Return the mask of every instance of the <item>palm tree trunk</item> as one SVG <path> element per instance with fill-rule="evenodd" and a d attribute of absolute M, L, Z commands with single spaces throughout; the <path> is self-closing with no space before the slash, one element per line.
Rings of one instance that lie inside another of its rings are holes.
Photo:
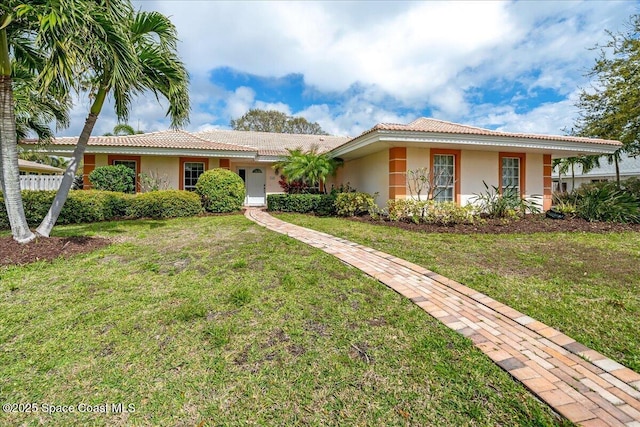
<path fill-rule="evenodd" d="M 47 214 L 39 226 L 36 230 L 39 235 L 48 237 L 58 218 L 67 199 L 70 190 L 73 184 L 79 164 L 81 163 L 92 132 L 100 112 L 109 89 L 103 87 L 98 92 L 79 138 L 71 159 L 64 174 L 63 179 L 52 204 Z"/>
<path fill-rule="evenodd" d="M 575 174 L 574 165 L 572 162 L 571 166 L 572 184 L 572 192 L 575 191 Z"/>
<path fill-rule="evenodd" d="M 616 176 L 616 184 L 619 189 L 620 187 L 620 176 L 619 161 L 618 156 L 616 156 L 614 157 Z"/>
<path fill-rule="evenodd" d="M 36 238 L 30 230 L 27 223 L 20 190 L 17 143 L 15 114 L 11 81 L 11 66 L 9 57 L 6 30 L 2 29 L 0 33 L 0 157 L 1 185 L 6 209 L 12 232 L 13 238 L 20 243 L 26 243 Z"/>

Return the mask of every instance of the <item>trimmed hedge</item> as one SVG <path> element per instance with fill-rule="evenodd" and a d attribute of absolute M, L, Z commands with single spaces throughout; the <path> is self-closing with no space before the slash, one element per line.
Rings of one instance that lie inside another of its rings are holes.
<path fill-rule="evenodd" d="M 58 225 L 94 222 L 124 218 L 132 219 L 145 217 L 158 218 L 166 218 L 192 216 L 203 212 L 199 196 L 192 192 L 171 190 L 141 193 L 135 195 L 116 192 L 93 190 L 71 190 L 57 221 Z M 55 196 L 56 191 L 39 191 L 23 190 L 22 195 L 26 218 L 29 225 L 33 227 L 39 225 L 51 206 Z M 2 195 L 0 193 L 0 229 L 6 229 L 10 228 Z"/>
<path fill-rule="evenodd" d="M 169 190 L 164 190 L 137 194 L 130 202 L 127 212 L 127 217 L 138 218 L 147 217 L 157 219 L 194 216 L 202 213 L 202 207 L 199 196 L 195 193 L 187 191 Z"/>
<path fill-rule="evenodd" d="M 70 191 L 66 202 L 57 221 L 60 225 L 76 223 L 94 222 L 124 217 L 130 199 L 135 196 L 123 193 L 92 190 Z M 27 221 L 30 226 L 37 226 L 46 215 L 55 197 L 56 191 L 38 191 L 22 190 L 23 204 Z M 0 195 L 0 229 L 6 229 L 10 227 L 2 195 Z"/>
<path fill-rule="evenodd" d="M 241 209 L 245 198 L 245 186 L 241 177 L 233 172 L 225 169 L 217 168 L 205 172 L 201 174 L 196 185 L 196 193 L 201 196 L 202 205 L 207 212 L 220 213 L 238 211 Z"/>
<path fill-rule="evenodd" d="M 267 209 L 270 211 L 305 213 L 316 212 L 323 201 L 327 199 L 330 196 L 317 194 L 271 194 L 267 196 Z M 331 200 L 331 204 L 333 204 L 333 200 Z"/>

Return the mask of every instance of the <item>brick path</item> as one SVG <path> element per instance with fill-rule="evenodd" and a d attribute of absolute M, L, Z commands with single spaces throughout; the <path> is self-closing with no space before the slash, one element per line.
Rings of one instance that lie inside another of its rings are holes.
<path fill-rule="evenodd" d="M 640 427 L 640 375 L 626 367 L 577 342 L 564 334 L 485 295 L 415 264 L 382 252 L 334 236 L 284 222 L 259 209 L 248 208 L 245 214 L 248 218 L 269 229 L 289 236 L 322 250 L 363 271 L 412 301 L 450 328 L 467 337 L 493 361 L 519 381 L 556 411 L 575 423 L 585 426 L 615 426 Z"/>

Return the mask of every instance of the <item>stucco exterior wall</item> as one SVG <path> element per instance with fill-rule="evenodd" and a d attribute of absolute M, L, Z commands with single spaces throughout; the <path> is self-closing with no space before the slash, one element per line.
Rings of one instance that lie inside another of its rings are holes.
<path fill-rule="evenodd" d="M 543 154 L 529 153 L 526 158 L 526 182 L 525 197 L 537 196 L 537 197 L 530 199 L 538 204 L 542 210 L 542 196 L 544 192 L 544 171 Z"/>
<path fill-rule="evenodd" d="M 460 179 L 461 205 L 466 205 L 472 202 L 476 194 L 484 193 L 486 190 L 483 181 L 490 186 L 498 186 L 499 182 L 499 157 L 498 152 L 474 151 L 464 150 L 461 152 L 460 173 Z"/>
<path fill-rule="evenodd" d="M 149 174 L 160 178 L 164 180 L 166 177 L 170 189 L 178 189 L 179 183 L 179 162 L 178 158 L 174 157 L 148 156 L 141 156 L 141 173 Z"/>
<path fill-rule="evenodd" d="M 430 161 L 430 149 L 426 148 L 407 147 L 407 170 L 414 170 L 419 168 L 430 167 L 429 163 Z"/>
<path fill-rule="evenodd" d="M 346 161 L 340 172 L 340 180 L 337 185 L 348 183 L 359 191 L 373 194 L 377 192 L 380 194 L 376 200 L 379 205 L 384 206 L 389 197 L 389 161 L 388 150 L 385 150 L 357 159 Z"/>

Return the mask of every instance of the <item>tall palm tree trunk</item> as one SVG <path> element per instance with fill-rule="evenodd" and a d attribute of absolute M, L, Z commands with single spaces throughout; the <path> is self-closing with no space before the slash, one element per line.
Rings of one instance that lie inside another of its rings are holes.
<path fill-rule="evenodd" d="M 619 161 L 618 156 L 615 156 L 614 158 L 616 177 L 616 184 L 619 189 L 620 187 L 620 174 Z"/>
<path fill-rule="evenodd" d="M 2 29 L 0 33 L 0 153 L 1 185 L 8 217 L 14 239 L 21 243 L 26 243 L 34 239 L 35 235 L 30 230 L 27 223 L 20 190 L 16 126 L 12 87 L 11 70 L 6 30 Z"/>
<path fill-rule="evenodd" d="M 70 161 L 64 174 L 63 179 L 52 204 L 44 219 L 36 230 L 41 236 L 49 237 L 50 233 L 58 218 L 67 199 L 70 190 L 74 182 L 78 167 L 82 160 L 92 132 L 108 92 L 108 88 L 101 88 L 98 92 L 77 143 Z"/>

